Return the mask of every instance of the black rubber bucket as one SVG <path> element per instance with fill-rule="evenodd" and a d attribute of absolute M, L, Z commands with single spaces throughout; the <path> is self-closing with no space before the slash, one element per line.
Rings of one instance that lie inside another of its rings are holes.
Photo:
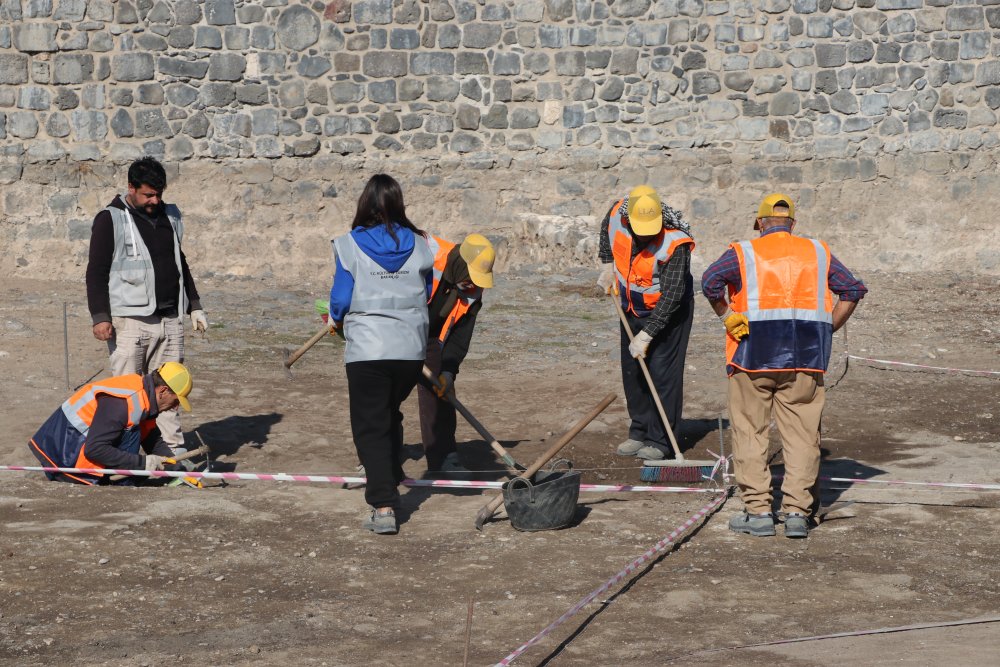
<path fill-rule="evenodd" d="M 513 527 L 521 531 L 536 531 L 557 529 L 568 525 L 575 516 L 581 481 L 581 474 L 572 470 L 572 464 L 564 459 L 553 463 L 547 471 L 538 471 L 532 481 L 524 477 L 519 477 L 504 483 L 502 490 L 506 512 Z M 565 469 L 556 469 L 563 465 Z"/>

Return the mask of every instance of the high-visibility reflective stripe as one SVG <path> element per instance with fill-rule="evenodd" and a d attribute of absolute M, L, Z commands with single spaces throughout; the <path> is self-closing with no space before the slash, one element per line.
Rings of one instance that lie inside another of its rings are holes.
<path fill-rule="evenodd" d="M 808 309 L 784 308 L 760 310 L 753 313 L 748 312 L 747 317 L 750 322 L 758 321 L 795 320 L 811 321 L 827 323 L 832 323 L 832 314 L 824 311 L 816 311 Z"/>
<path fill-rule="evenodd" d="M 756 257 L 752 243 L 748 241 L 741 241 L 739 244 L 743 252 L 746 281 L 744 287 L 747 303 L 746 317 L 751 321 L 767 321 L 791 319 L 832 323 L 832 313 L 827 312 L 825 306 L 827 285 L 828 262 L 825 248 L 818 240 L 808 239 L 813 246 L 817 256 L 817 281 L 816 300 L 817 306 L 815 310 L 790 308 L 761 309 L 759 287 L 757 276 Z"/>
<path fill-rule="evenodd" d="M 111 387 L 98 384 L 92 384 L 87 387 L 87 391 L 80 395 L 75 402 L 68 398 L 61 407 L 65 416 L 72 426 L 82 433 L 87 433 L 90 425 L 83 420 L 79 413 L 82 409 L 95 400 L 98 394 L 104 394 L 125 399 L 129 408 L 129 425 L 139 424 L 143 414 L 143 410 L 141 400 L 135 400 L 135 392 L 121 387 Z"/>

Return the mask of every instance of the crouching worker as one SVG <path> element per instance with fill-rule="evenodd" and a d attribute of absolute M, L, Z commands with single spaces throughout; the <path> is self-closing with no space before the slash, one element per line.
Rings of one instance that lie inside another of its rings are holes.
<path fill-rule="evenodd" d="M 189 412 L 188 396 L 192 388 L 190 372 L 179 362 L 166 362 L 157 370 L 145 375 L 133 374 L 109 378 L 88 384 L 79 389 L 52 414 L 30 441 L 29 448 L 45 467 L 144 470 L 148 471 L 172 469 L 172 452 L 161 436 L 156 424 L 157 415 L 181 406 Z M 112 483 L 101 473 L 46 473 L 48 479 L 90 485 Z M 131 484 L 140 478 L 126 478 L 122 483 Z"/>

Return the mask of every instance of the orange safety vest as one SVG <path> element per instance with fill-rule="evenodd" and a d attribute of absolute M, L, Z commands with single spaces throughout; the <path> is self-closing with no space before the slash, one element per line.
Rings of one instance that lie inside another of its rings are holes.
<path fill-rule="evenodd" d="M 668 262 L 675 250 L 682 245 L 690 245 L 693 251 L 695 243 L 691 237 L 678 230 L 664 229 L 633 258 L 632 253 L 633 236 L 622 215 L 623 198 L 614 206 L 609 217 L 608 234 L 614 260 L 615 272 L 619 285 L 623 308 L 639 317 L 644 317 L 650 314 L 661 296 L 659 276 L 661 266 Z"/>
<path fill-rule="evenodd" d="M 458 289 L 455 304 L 443 323 L 439 337 L 439 341 L 443 345 L 454 326 L 471 308 L 482 297 L 483 289 L 478 287 L 469 295 Z M 427 242 L 434 256 L 432 289 L 428 304 L 432 300 L 437 290 L 447 263 L 448 254 L 458 245 L 435 236 L 429 236 Z"/>
<path fill-rule="evenodd" d="M 741 284 L 739 291 L 729 285 L 730 305 L 733 311 L 746 314 L 749 322 L 749 333 L 738 342 L 726 335 L 727 368 L 730 374 L 736 370 L 755 372 L 782 370 L 791 371 L 825 372 L 828 366 L 832 342 L 833 295 L 828 286 L 830 251 L 825 242 L 794 236 L 787 232 L 774 232 L 756 239 L 731 244 L 739 261 Z"/>
<path fill-rule="evenodd" d="M 102 468 L 85 457 L 85 448 L 86 437 L 96 412 L 98 395 L 108 395 L 124 399 L 127 403 L 127 422 L 124 430 L 140 429 L 140 442 L 156 427 L 155 419 L 149 419 L 150 403 L 144 384 L 143 375 L 133 374 L 105 379 L 85 385 L 64 402 L 61 406 L 32 439 L 30 443 L 39 458 L 53 467 Z M 90 486 L 102 473 L 88 475 L 65 474 L 66 476 Z"/>

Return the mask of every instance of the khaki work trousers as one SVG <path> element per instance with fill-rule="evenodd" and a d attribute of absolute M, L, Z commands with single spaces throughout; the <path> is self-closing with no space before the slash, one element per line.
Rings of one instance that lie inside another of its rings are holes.
<path fill-rule="evenodd" d="M 162 317 L 154 315 L 141 317 L 112 317 L 114 332 L 109 343 L 111 373 L 114 377 L 133 373 L 146 374 L 157 369 L 167 361 L 184 362 L 184 336 L 183 321 L 181 317 Z M 170 448 L 183 446 L 184 440 L 178 409 L 159 413 L 156 421 L 163 439 Z"/>
<path fill-rule="evenodd" d="M 820 457 L 820 424 L 825 398 L 822 374 L 788 371 L 747 373 L 737 371 L 729 379 L 729 409 L 733 435 L 735 475 L 747 512 L 754 514 L 771 513 L 772 493 L 772 477 L 767 464 L 769 434 L 772 412 L 781 438 L 785 470 L 781 511 L 800 513 L 808 516 L 812 513 L 813 489 L 818 476 Z"/>

